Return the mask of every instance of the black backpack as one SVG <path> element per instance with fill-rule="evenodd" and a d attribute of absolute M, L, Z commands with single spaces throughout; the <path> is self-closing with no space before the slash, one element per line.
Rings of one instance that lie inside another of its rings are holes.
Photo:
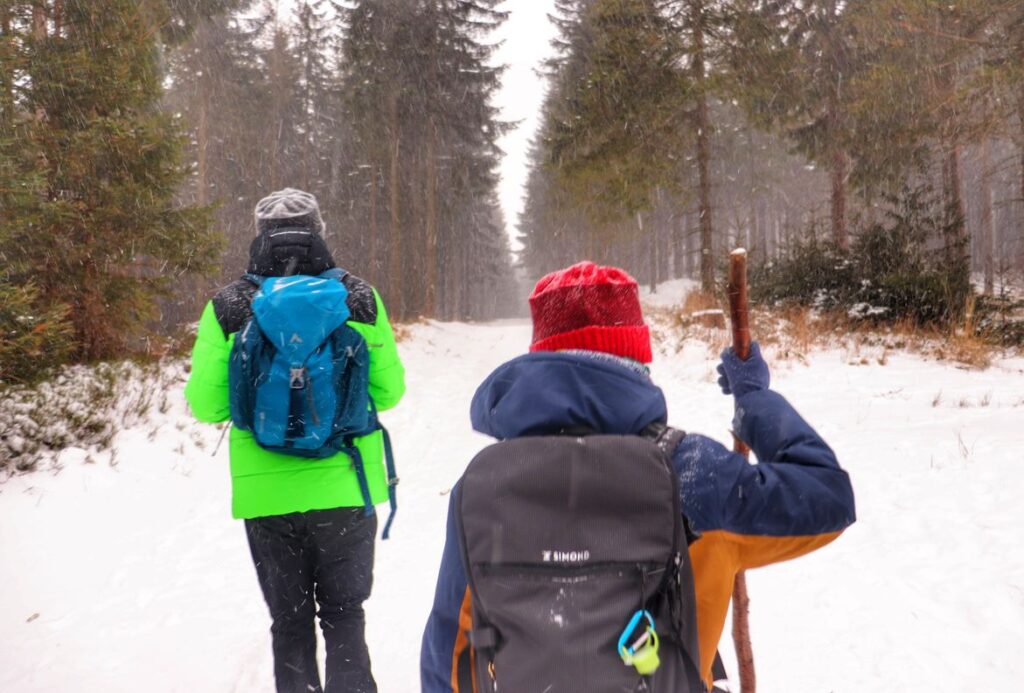
<path fill-rule="evenodd" d="M 701 693 L 693 581 L 677 480 L 668 457 L 684 434 L 680 431 L 656 424 L 639 436 L 599 435 L 525 437 L 499 442 L 481 451 L 468 466 L 455 500 L 455 515 L 463 563 L 472 594 L 473 629 L 471 633 L 477 690 L 489 693 L 621 693 L 644 690 L 654 693 Z M 631 662 L 631 648 L 647 652 L 656 638 L 660 663 L 655 670 Z M 459 667 L 460 690 L 472 690 L 467 667 Z"/>

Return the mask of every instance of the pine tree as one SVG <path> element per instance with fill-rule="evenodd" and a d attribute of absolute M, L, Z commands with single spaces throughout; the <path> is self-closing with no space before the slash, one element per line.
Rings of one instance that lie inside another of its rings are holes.
<path fill-rule="evenodd" d="M 28 114 L 21 108 L 16 93 L 17 76 L 24 74 L 26 14 L 16 12 L 9 2 L 0 6 L 0 385 L 30 383 L 43 375 L 52 367 L 64 363 L 70 354 L 71 330 L 67 319 L 68 307 L 63 303 L 43 302 L 36 286 L 25 278 L 32 272 L 32 261 L 17 249 L 16 225 L 38 226 L 38 199 L 44 188 L 44 181 L 34 165 L 39 152 L 26 135 Z"/>
<path fill-rule="evenodd" d="M 712 254 L 713 234 L 713 222 L 712 187 L 710 175 L 710 140 L 712 126 L 708 111 L 708 102 L 712 84 L 707 71 L 709 47 L 711 18 L 708 5 L 704 0 L 687 0 L 683 5 L 681 16 L 685 28 L 689 30 L 690 75 L 692 80 L 694 127 L 696 131 L 696 155 L 699 190 L 699 215 L 701 244 L 700 272 L 702 291 L 711 292 L 714 286 L 714 263 Z"/>
<path fill-rule="evenodd" d="M 524 255 L 533 275 L 552 268 L 551 259 L 571 253 L 597 259 L 609 248 L 626 248 L 633 262 L 654 283 L 668 255 L 660 248 L 667 237 L 653 220 L 655 204 L 665 199 L 664 191 L 679 188 L 682 157 L 676 154 L 690 138 L 686 74 L 678 68 L 681 52 L 677 34 L 656 2 L 645 0 L 566 0 L 556 3 L 557 56 L 548 63 L 551 86 L 543 107 L 542 128 L 532 153 L 534 163 L 522 225 L 527 248 Z"/>
<path fill-rule="evenodd" d="M 36 4 L 32 37 L 25 40 L 22 107 L 31 117 L 24 134 L 36 151 L 21 151 L 21 166 L 31 167 L 41 186 L 25 219 L 6 218 L 12 265 L 19 269 L 9 277 L 14 284 L 35 284 L 44 303 L 68 303 L 79 356 L 90 360 L 120 355 L 152 314 L 154 299 L 182 273 L 207 268 L 217 248 L 207 230 L 208 212 L 201 208 L 175 206 L 173 199 L 185 173 L 180 163 L 181 140 L 169 116 L 158 111 L 162 79 L 152 27 L 134 1 L 115 0 L 99 5 L 81 0 L 69 0 L 49 6 Z"/>
<path fill-rule="evenodd" d="M 743 88 L 737 92 L 755 122 L 768 126 L 781 126 L 800 152 L 826 169 L 831 177 L 831 215 L 833 240 L 841 248 L 849 247 L 847 200 L 854 138 L 850 114 L 853 94 L 847 87 L 864 67 L 855 42 L 851 24 L 846 20 L 844 3 L 834 0 L 820 0 L 776 2 L 749 0 L 736 14 L 734 39 L 731 50 L 731 66 Z"/>
<path fill-rule="evenodd" d="M 595 218 L 631 216 L 651 206 L 654 189 L 676 184 L 677 166 L 663 151 L 677 148 L 684 137 L 684 104 L 688 85 L 676 65 L 681 50 L 675 34 L 652 0 L 599 0 L 587 9 L 590 42 L 572 48 L 581 52 L 572 58 L 587 64 L 580 74 L 567 73 L 560 91 L 564 101 L 553 117 L 548 144 L 550 162 L 569 191 L 575 192 L 580 205 L 592 208 Z"/>
<path fill-rule="evenodd" d="M 181 115 L 181 123 L 189 137 L 184 153 L 193 174 L 180 194 L 185 199 L 200 205 L 215 205 L 216 231 L 222 238 L 224 249 L 216 279 L 218 285 L 235 278 L 247 262 L 249 240 L 252 236 L 252 208 L 260 187 L 263 144 L 260 124 L 264 123 L 268 106 L 257 48 L 261 21 L 244 21 L 230 12 L 199 21 L 187 41 L 168 55 L 170 84 L 164 97 L 168 110 Z M 249 11 L 252 1 L 236 3 L 234 10 Z"/>
<path fill-rule="evenodd" d="M 497 137 L 504 131 L 490 102 L 501 71 L 488 63 L 493 49 L 484 39 L 505 17 L 494 10 L 495 0 L 468 2 L 449 0 L 389 0 L 385 2 L 357 2 L 344 13 L 348 28 L 341 63 L 344 76 L 342 88 L 355 139 L 356 175 L 368 183 L 360 204 L 367 210 L 362 228 L 369 236 L 370 265 L 377 266 L 393 313 L 399 317 L 421 314 L 460 318 L 478 314 L 482 295 L 500 267 L 498 276 L 511 277 L 510 260 L 503 228 L 496 206 Z"/>
<path fill-rule="evenodd" d="M 999 80 L 990 67 L 1008 58 L 1004 65 L 1014 65 L 1012 37 L 1003 32 L 1005 19 L 1020 12 L 1003 3 L 978 3 L 965 0 L 937 4 L 922 0 L 878 0 L 870 6 L 851 10 L 851 16 L 860 19 L 866 45 L 883 58 L 874 62 L 885 66 L 884 75 L 900 75 L 899 107 L 879 101 L 874 107 L 880 112 L 899 110 L 900 116 L 889 128 L 873 133 L 893 151 L 899 151 L 891 144 L 906 139 L 938 159 L 947 219 L 946 258 L 950 265 L 962 266 L 963 279 L 966 283 L 971 261 L 971 240 L 968 234 L 965 196 L 963 150 L 980 142 L 984 151 L 987 141 L 1008 116 L 1000 105 Z M 984 229 L 991 232 L 992 192 L 984 192 L 992 167 L 982 163 L 980 196 L 983 261 L 992 280 L 991 239 L 986 242 Z"/>

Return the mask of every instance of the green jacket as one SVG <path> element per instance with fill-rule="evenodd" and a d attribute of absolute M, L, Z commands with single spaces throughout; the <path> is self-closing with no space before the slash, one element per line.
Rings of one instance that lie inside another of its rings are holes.
<path fill-rule="evenodd" d="M 340 507 L 362 507 L 364 503 L 351 459 L 344 452 L 325 459 L 313 460 L 266 451 L 258 445 L 250 432 L 232 427 L 230 433 L 230 461 L 232 480 L 232 513 L 235 518 L 252 518 Z M 236 282 L 207 304 L 201 317 L 191 360 L 191 372 L 184 394 L 197 420 L 212 423 L 229 420 L 228 361 L 235 334 L 244 322 L 228 312 L 248 311 L 249 293 Z M 405 391 L 404 371 L 384 306 L 377 292 L 363 282 L 367 299 L 371 291 L 376 310 L 363 311 L 373 322 L 359 322 L 355 310 L 348 324 L 364 336 L 370 352 L 369 393 L 379 412 L 390 409 L 398 403 Z M 386 471 L 383 461 L 382 433 L 378 431 L 355 440 L 363 458 L 373 503 L 386 502 L 388 497 Z M 233 291 L 234 295 L 224 298 L 224 293 Z"/>

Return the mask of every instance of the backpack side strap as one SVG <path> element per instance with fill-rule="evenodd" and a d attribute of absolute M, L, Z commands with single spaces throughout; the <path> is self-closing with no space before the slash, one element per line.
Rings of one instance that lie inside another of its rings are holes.
<path fill-rule="evenodd" d="M 390 512 L 383 529 L 382 537 L 383 541 L 389 538 L 390 530 L 397 511 L 397 486 L 399 482 L 399 478 L 396 473 L 392 442 L 388 430 L 378 421 L 376 407 L 371 403 L 372 411 L 370 432 L 380 430 L 382 435 L 384 458 L 387 476 L 387 484 Z M 346 438 L 344 445 L 339 448 L 339 452 L 344 452 L 351 458 L 363 498 L 365 515 L 370 516 L 376 511 L 373 503 L 362 455 L 351 438 Z"/>
<path fill-rule="evenodd" d="M 382 539 L 388 539 L 391 526 L 397 511 L 397 486 L 399 482 L 399 478 L 396 474 L 395 465 L 390 434 L 384 426 L 378 424 L 382 433 L 386 466 L 388 491 L 390 511 L 382 533 Z"/>

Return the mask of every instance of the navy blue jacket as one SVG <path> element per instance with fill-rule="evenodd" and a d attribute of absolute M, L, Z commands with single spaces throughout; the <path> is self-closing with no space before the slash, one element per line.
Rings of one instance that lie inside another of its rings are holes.
<path fill-rule="evenodd" d="M 833 452 L 782 396 L 768 389 L 747 394 L 737 400 L 736 434 L 750 446 L 760 463 L 754 465 L 716 441 L 694 433 L 684 437 L 671 457 L 680 481 L 681 506 L 691 528 L 701 536 L 690 548 L 696 589 L 702 674 L 709 684 L 711 665 L 724 622 L 736 572 L 796 557 L 828 543 L 855 520 L 853 493 L 847 474 L 839 467 Z M 647 425 L 668 419 L 663 392 L 646 376 L 616 362 L 577 354 L 539 352 L 516 358 L 495 370 L 477 390 L 470 409 L 473 428 L 501 440 L 585 428 L 607 434 L 639 434 Z M 425 630 L 421 654 L 421 680 L 424 693 L 469 693 L 463 673 L 469 670 L 470 597 L 456 537 L 453 508 L 460 487 L 456 483 L 450 502 L 446 537 L 433 608 Z"/>

